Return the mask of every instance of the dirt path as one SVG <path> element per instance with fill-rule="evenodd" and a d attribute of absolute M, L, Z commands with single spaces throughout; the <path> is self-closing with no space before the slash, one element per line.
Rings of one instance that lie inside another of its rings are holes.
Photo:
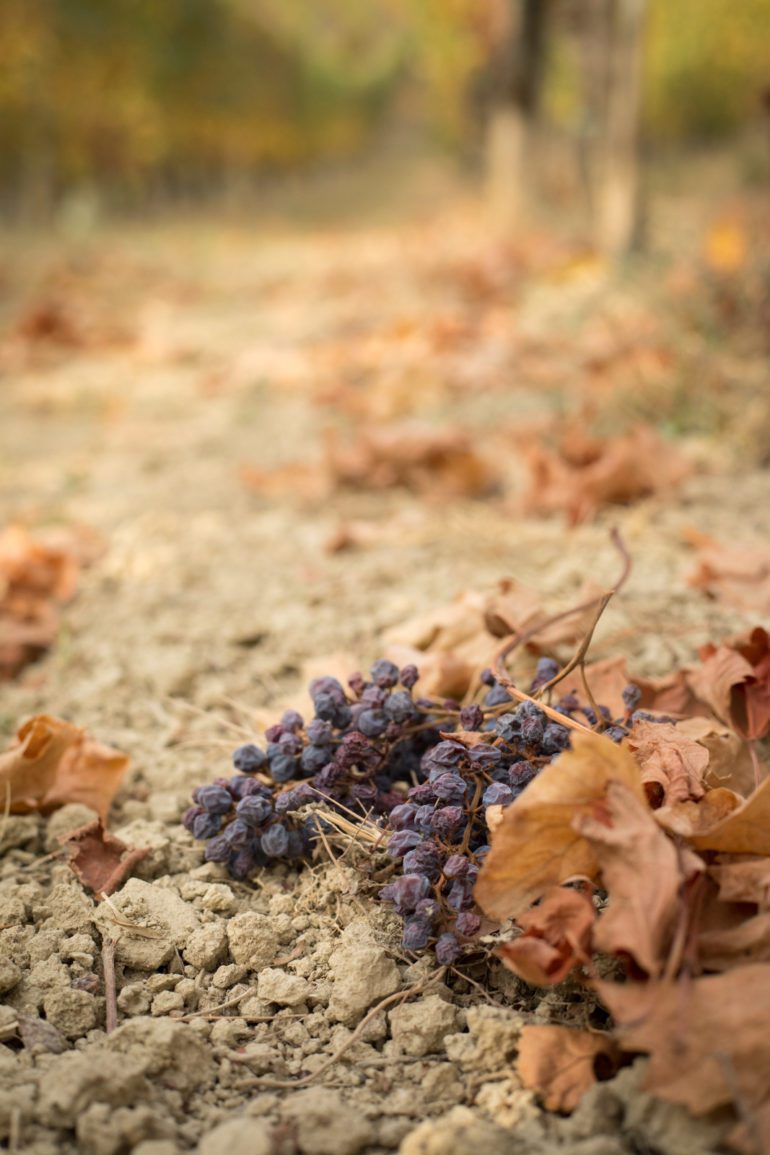
<path fill-rule="evenodd" d="M 655 497 L 569 530 L 561 517 L 528 520 L 515 511 L 523 474 L 511 428 L 559 408 L 571 379 L 608 374 L 598 394 L 611 416 L 616 393 L 661 389 L 666 370 L 640 366 L 637 346 L 659 348 L 661 324 L 640 280 L 611 281 L 599 266 L 554 243 L 534 242 L 503 259 L 481 241 L 477 225 L 464 209 L 441 220 L 393 229 L 301 234 L 186 228 L 110 235 L 76 255 L 54 252 L 43 259 L 30 299 L 62 301 L 80 335 L 74 348 L 43 341 L 6 343 L 0 451 L 0 520 L 87 525 L 104 540 L 101 556 L 85 574 L 54 651 L 1 693 L 0 724 L 9 737 L 22 716 L 44 711 L 69 719 L 130 754 L 133 767 L 117 802 L 113 827 L 129 841 L 153 848 L 120 908 L 163 929 L 163 940 L 123 935 L 118 947 L 120 1030 L 105 1036 L 97 934 L 90 931 L 91 903 L 61 863 L 39 862 L 39 852 L 83 814 L 9 819 L 0 886 L 2 1026 L 19 1013 L 45 1016 L 72 1044 L 64 1054 L 1 1047 L 0 1131 L 17 1151 L 165 1155 L 201 1144 L 205 1155 L 237 1151 L 340 1155 L 401 1149 L 407 1154 L 565 1150 L 600 1155 L 644 1150 L 686 1155 L 713 1150 L 720 1131 L 638 1093 L 639 1069 L 623 1072 L 570 1121 L 548 1121 L 509 1072 L 522 1010 L 549 1019 L 591 1021 L 592 1007 L 560 1005 L 564 988 L 542 999 L 493 965 L 488 994 L 451 974 L 414 1002 L 379 1014 L 352 1040 L 375 987 L 386 997 L 398 982 L 422 980 L 430 969 L 400 956 L 396 919 L 372 901 L 353 857 L 299 874 L 279 868 L 250 887 L 226 884 L 177 823 L 193 786 L 227 771 L 230 750 L 278 703 L 297 695 L 304 661 L 341 651 L 362 664 L 377 656 L 381 631 L 509 574 L 531 585 L 549 606 L 568 605 L 587 577 L 607 583 L 616 567 L 607 527 L 619 524 L 635 564 L 627 590 L 602 623 L 594 656 L 623 652 L 638 672 L 661 673 L 691 658 L 697 646 L 754 622 L 685 585 L 693 554 L 682 534 L 693 529 L 721 540 L 761 541 L 770 527 L 770 476 L 736 461 L 732 445 L 701 433 L 689 447 L 700 466 L 675 500 Z M 494 463 L 504 484 L 504 496 L 484 501 L 392 490 L 339 493 L 315 503 L 292 491 L 254 492 L 238 477 L 241 465 L 269 468 L 317 457 L 324 425 L 348 426 L 362 412 L 370 422 L 408 417 L 463 427 Z M 338 1063 L 306 1089 L 239 1088 L 248 1075 L 291 1078 L 314 1070 L 346 1043 L 352 1044 Z M 365 524 L 364 544 L 338 553 L 326 548 L 333 535 Z M 228 1000 L 227 1014 L 178 1022 L 173 1016 L 211 1009 Z M 439 1120 L 404 1140 L 424 1119 Z"/>

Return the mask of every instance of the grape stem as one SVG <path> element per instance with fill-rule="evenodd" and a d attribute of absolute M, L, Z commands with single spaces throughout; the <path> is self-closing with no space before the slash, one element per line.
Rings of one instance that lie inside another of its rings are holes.
<path fill-rule="evenodd" d="M 578 666 L 583 672 L 586 655 L 601 616 L 612 598 L 624 585 L 631 571 L 631 558 L 617 528 L 613 528 L 610 535 L 612 543 L 620 553 L 623 563 L 621 574 L 612 588 L 600 595 L 549 618 L 542 620 L 525 631 L 514 633 L 495 654 L 492 664 L 492 669 L 498 682 L 517 700 L 533 702 L 552 720 L 570 729 L 591 733 L 595 732 L 589 727 L 556 710 L 516 687 L 505 669 L 505 661 L 513 651 L 547 628 L 570 616 L 596 608 L 591 624 L 572 658 L 562 670 L 539 690 L 541 695 L 557 684 Z M 592 696 L 583 675 L 584 686 L 591 701 Z"/>

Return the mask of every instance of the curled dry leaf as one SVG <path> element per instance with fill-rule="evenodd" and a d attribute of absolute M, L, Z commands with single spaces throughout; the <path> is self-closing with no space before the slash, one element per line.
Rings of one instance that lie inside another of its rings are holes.
<path fill-rule="evenodd" d="M 768 1149 L 770 1137 L 770 963 L 739 966 L 721 975 L 671 981 L 619 984 L 600 981 L 594 985 L 617 1024 L 616 1038 L 624 1050 L 650 1054 L 645 1089 L 668 1101 L 684 1105 L 697 1116 L 734 1102 L 745 1120 L 735 1137 L 746 1151 L 759 1153 Z"/>
<path fill-rule="evenodd" d="M 112 894 L 132 871 L 138 862 L 148 855 L 149 849 L 132 848 L 105 830 L 101 821 L 97 819 L 61 837 L 59 841 L 70 853 L 69 863 L 73 871 L 84 885 L 96 893 Z"/>
<path fill-rule="evenodd" d="M 642 692 L 638 708 L 645 711 L 681 717 L 708 713 L 707 709 L 697 701 L 687 683 L 687 670 L 679 670 L 661 678 L 645 678 L 629 673 L 626 657 L 615 656 L 585 665 L 585 677 L 595 701 L 607 706 L 615 717 L 622 716 L 626 709 L 622 694 L 624 689 L 632 682 Z M 575 670 L 559 684 L 559 693 L 573 693 L 581 704 L 590 705 L 579 670 Z"/>
<path fill-rule="evenodd" d="M 770 779 L 766 779 L 746 800 L 738 798 L 739 804 L 707 829 L 693 834 L 688 840 L 695 849 L 705 851 L 717 851 L 728 854 L 770 855 Z M 712 790 L 706 798 L 718 792 Z"/>
<path fill-rule="evenodd" d="M 576 877 L 597 878 L 599 865 L 592 845 L 579 833 L 574 824 L 576 817 L 603 814 L 607 784 L 612 781 L 624 783 L 631 795 L 643 802 L 645 797 L 638 765 L 627 750 L 596 734 L 574 733 L 572 747 L 544 769 L 506 810 L 502 821 L 492 837 L 491 850 L 484 862 L 476 885 L 475 896 L 482 909 L 492 918 L 503 919 L 517 916 L 550 887 Z"/>
<path fill-rule="evenodd" d="M 128 757 L 116 750 L 90 739 L 84 731 L 60 719 L 41 714 L 31 719 L 18 730 L 15 741 L 0 757 L 0 792 L 8 792 L 11 813 L 47 812 L 69 803 L 77 802 L 91 807 L 105 820 L 113 797 L 129 763 Z"/>
<path fill-rule="evenodd" d="M 580 1031 L 557 1025 L 527 1025 L 522 1030 L 518 1046 L 516 1070 L 524 1085 L 541 1095 L 546 1110 L 570 1112 L 577 1106 L 584 1093 L 599 1079 L 609 1079 L 621 1065 L 619 1048 L 611 1036 L 598 1032 Z"/>
<path fill-rule="evenodd" d="M 765 616 L 770 615 L 770 546 L 764 545 L 751 547 L 719 543 L 708 538 L 698 543 L 695 568 L 687 577 L 688 585 L 704 590 L 710 596 L 737 608 L 748 614 Z"/>
<path fill-rule="evenodd" d="M 690 673 L 689 682 L 696 695 L 710 707 L 716 715 L 747 740 L 765 737 L 770 729 L 770 635 L 761 627 L 757 627 L 748 634 L 732 639 L 718 647 L 708 646 L 701 651 L 702 665 Z"/>
<path fill-rule="evenodd" d="M 682 916 L 683 895 L 705 867 L 702 860 L 685 848 L 678 847 L 659 827 L 646 804 L 623 781 L 611 780 L 607 783 L 604 807 L 575 815 L 573 826 L 588 842 L 599 866 L 603 886 L 609 893 L 609 902 L 594 930 L 594 948 L 600 952 L 632 960 L 637 970 L 654 978 L 661 974 L 667 961 L 677 922 Z"/>
<path fill-rule="evenodd" d="M 762 910 L 770 910 L 770 858 L 765 857 L 758 859 L 719 863 L 710 867 L 708 873 L 716 882 L 719 888 L 719 897 L 723 902 L 742 903 L 754 903 Z"/>
<path fill-rule="evenodd" d="M 680 484 L 690 471 L 688 464 L 674 446 L 663 441 L 650 426 L 638 426 L 620 437 L 602 440 L 580 436 L 578 445 L 575 427 L 571 425 L 564 433 L 556 450 L 540 445 L 531 446 L 527 455 L 529 474 L 529 488 L 524 500 L 525 509 L 531 513 L 565 512 L 571 525 L 577 524 L 593 516 L 599 508 L 608 504 L 626 504 L 646 495 L 670 490 Z"/>
<path fill-rule="evenodd" d="M 591 951 L 591 935 L 596 915 L 591 898 L 584 893 L 571 888 L 555 887 L 548 891 L 539 905 L 518 916 L 517 923 L 523 932 L 521 936 L 503 945 L 497 952 L 505 965 L 526 982 L 539 986 L 553 985 L 562 981 L 574 967 L 589 960 Z"/>
<path fill-rule="evenodd" d="M 701 799 L 705 792 L 704 778 L 709 764 L 709 750 L 681 730 L 678 726 L 668 723 L 636 721 L 625 741 L 641 767 L 642 778 L 650 805 L 655 806 Z"/>

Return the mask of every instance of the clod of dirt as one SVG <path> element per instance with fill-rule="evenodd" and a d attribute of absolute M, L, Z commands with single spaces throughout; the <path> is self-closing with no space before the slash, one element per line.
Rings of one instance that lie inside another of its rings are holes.
<path fill-rule="evenodd" d="M 466 1107 L 458 1106 L 440 1118 L 422 1123 L 405 1138 L 399 1149 L 399 1155 L 466 1155 L 474 1151 L 482 1151 L 487 1155 L 511 1155 L 517 1146 L 510 1132 L 483 1119 Z"/>
<path fill-rule="evenodd" d="M 248 911 L 237 915 L 227 922 L 227 938 L 231 957 L 235 963 L 247 966 L 249 970 L 257 972 L 272 963 L 276 952 L 276 942 L 274 929 L 268 916 Z"/>
<path fill-rule="evenodd" d="M 227 931 L 223 921 L 219 920 L 213 923 L 206 924 L 193 931 L 188 939 L 183 951 L 184 957 L 188 963 L 201 970 L 214 971 L 224 961 L 227 951 Z"/>
<path fill-rule="evenodd" d="M 163 1087 L 176 1089 L 184 1094 L 189 1093 L 210 1080 L 213 1067 L 212 1056 L 194 1030 L 185 1024 L 166 1019 L 157 1020 L 144 1017 L 138 1017 L 121 1026 L 108 1037 L 104 1045 L 107 1051 L 121 1055 L 129 1062 L 138 1054 L 146 1075 L 153 1079 L 162 1075 Z"/>
<path fill-rule="evenodd" d="M 341 1094 L 327 1088 L 311 1088 L 294 1094 L 283 1108 L 283 1115 L 294 1123 L 300 1148 L 305 1155 L 357 1155 L 373 1138 L 373 1127 L 355 1108 L 347 1104 Z"/>
<path fill-rule="evenodd" d="M 403 1004 L 393 1009 L 389 1015 L 392 1038 L 398 1043 L 400 1049 L 406 1054 L 419 1057 L 441 1049 L 445 1036 L 458 1028 L 458 1009 L 436 995 L 429 995 L 416 1002 Z"/>
<path fill-rule="evenodd" d="M 329 957 L 329 969 L 333 979 L 332 991 L 329 1006 L 329 1013 L 331 1017 L 348 1025 L 356 1024 L 373 1003 L 395 992 L 400 987 L 400 976 L 395 963 L 375 940 L 370 924 L 366 920 L 356 919 L 348 925 L 341 937 L 340 944 Z"/>
<path fill-rule="evenodd" d="M 444 1039 L 448 1057 L 462 1069 L 476 1073 L 494 1072 L 507 1063 L 512 1063 L 516 1052 L 518 1040 L 524 1023 L 522 1017 L 505 1009 L 482 1005 L 468 1008 L 466 1013 L 468 1032 L 449 1035 Z"/>
<path fill-rule="evenodd" d="M 258 997 L 264 1000 L 282 1006 L 296 1007 L 306 1002 L 312 992 L 312 988 L 306 979 L 277 968 L 266 968 L 260 972 L 257 987 Z"/>
<path fill-rule="evenodd" d="M 199 918 L 193 907 L 184 901 L 172 890 L 132 878 L 113 896 L 112 903 L 120 912 L 123 919 L 138 926 L 138 931 L 120 924 L 120 936 L 116 949 L 116 957 L 126 965 L 139 970 L 154 971 L 172 959 L 175 948 L 185 947 L 189 937 L 199 927 Z M 117 929 L 113 912 L 108 906 L 102 905 L 96 910 L 95 921 L 104 932 L 114 936 Z M 148 938 L 142 934 L 142 927 L 154 936 Z"/>
<path fill-rule="evenodd" d="M 132 1104 L 147 1096 L 150 1089 L 145 1077 L 145 1066 L 140 1055 L 103 1053 L 99 1057 L 99 1062 L 94 1062 L 94 1055 L 68 1052 L 52 1060 L 46 1071 L 46 1077 L 41 1083 L 37 1115 L 40 1122 L 53 1129 L 66 1129 L 74 1127 L 77 1120 L 92 1103 L 102 1103 L 115 1107 Z"/>
<path fill-rule="evenodd" d="M 60 847 L 60 838 L 86 825 L 98 820 L 98 814 L 94 809 L 80 803 L 68 803 L 52 814 L 46 822 L 45 847 L 47 852 L 57 851 Z"/>
<path fill-rule="evenodd" d="M 201 1139 L 198 1155 L 273 1155 L 275 1148 L 270 1130 L 265 1123 L 252 1117 L 237 1116 L 221 1123 Z"/>

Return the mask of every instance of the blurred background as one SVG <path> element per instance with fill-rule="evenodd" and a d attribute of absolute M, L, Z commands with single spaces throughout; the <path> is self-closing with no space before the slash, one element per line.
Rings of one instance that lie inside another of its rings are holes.
<path fill-rule="evenodd" d="M 641 235 L 640 209 L 628 219 L 637 184 L 631 157 L 637 143 L 646 162 L 729 146 L 730 162 L 747 182 L 766 180 L 770 163 L 770 0 L 427 0 L 69 0 L 5 0 L 0 11 L 0 203 L 6 216 L 86 227 L 96 216 L 216 202 L 247 207 L 313 179 L 321 182 L 314 211 L 356 209 L 357 201 L 382 192 L 382 174 L 413 172 L 432 158 L 471 180 L 485 179 L 494 216 L 519 215 L 527 198 L 573 214 L 606 246 L 623 248 Z M 361 163 L 376 166 L 370 189 L 361 186 Z M 337 180 L 357 176 L 345 194 Z"/>

